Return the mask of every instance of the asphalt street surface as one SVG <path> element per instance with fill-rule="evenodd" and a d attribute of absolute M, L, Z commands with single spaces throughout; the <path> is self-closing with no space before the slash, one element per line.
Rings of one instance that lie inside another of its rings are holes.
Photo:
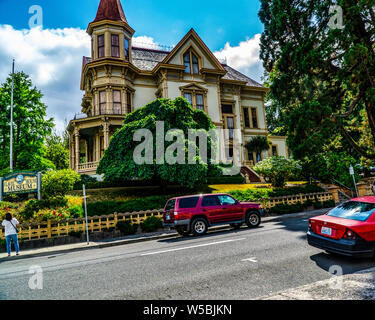
<path fill-rule="evenodd" d="M 222 231 L 214 232 L 202 237 L 176 238 L 137 243 L 107 248 L 89 250 L 16 260 L 0 259 L 0 299 L 67 299 L 71 300 L 92 299 L 192 299 L 197 300 L 220 299 L 253 299 L 274 295 L 278 292 L 331 278 L 330 267 L 339 266 L 347 274 L 375 267 L 375 259 L 352 259 L 328 254 L 309 246 L 306 241 L 307 218 L 296 218 L 277 222 L 266 223 L 255 229 L 242 228 L 236 231 Z M 39 288 L 32 285 L 38 282 Z"/>

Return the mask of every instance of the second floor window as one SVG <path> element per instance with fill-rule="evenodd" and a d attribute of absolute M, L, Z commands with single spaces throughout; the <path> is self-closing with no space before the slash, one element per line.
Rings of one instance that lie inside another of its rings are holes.
<path fill-rule="evenodd" d="M 119 35 L 111 35 L 111 47 L 112 57 L 118 57 L 120 56 L 119 45 Z"/>
<path fill-rule="evenodd" d="M 104 114 L 106 114 L 106 91 L 100 91 L 99 94 L 99 110 L 101 115 Z"/>
<path fill-rule="evenodd" d="M 259 128 L 257 112 L 257 108 L 253 107 L 251 108 L 247 107 L 243 107 L 244 122 L 245 128 L 250 128 L 257 129 Z"/>
<path fill-rule="evenodd" d="M 101 58 L 105 56 L 105 46 L 104 35 L 99 35 L 98 38 L 98 57 Z"/>
<path fill-rule="evenodd" d="M 196 108 L 202 111 L 205 111 L 204 102 L 204 98 L 202 94 L 197 94 L 196 97 Z"/>
<path fill-rule="evenodd" d="M 119 90 L 114 90 L 113 93 L 113 113 L 118 115 L 122 114 L 121 106 L 122 108 L 121 99 L 121 91 Z"/>
<path fill-rule="evenodd" d="M 184 57 L 185 72 L 187 73 L 194 74 L 198 74 L 199 72 L 199 62 L 197 57 L 190 49 L 189 51 L 185 53 L 183 59 Z"/>

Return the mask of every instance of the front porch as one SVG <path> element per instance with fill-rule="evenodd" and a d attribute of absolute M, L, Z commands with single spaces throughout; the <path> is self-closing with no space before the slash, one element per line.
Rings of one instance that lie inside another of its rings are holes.
<path fill-rule="evenodd" d="M 104 154 L 104 151 L 108 148 L 110 139 L 112 136 L 122 125 L 124 117 L 119 115 L 120 116 L 100 117 L 95 117 L 73 120 L 70 123 L 68 128 L 70 136 L 70 168 L 80 174 L 95 175 L 100 161 Z"/>

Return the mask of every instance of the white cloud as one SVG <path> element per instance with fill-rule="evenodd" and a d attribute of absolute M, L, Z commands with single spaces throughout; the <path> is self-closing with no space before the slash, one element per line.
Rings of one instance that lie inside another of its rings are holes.
<path fill-rule="evenodd" d="M 156 42 L 155 42 L 154 38 L 146 36 L 137 36 L 139 37 L 134 37 L 132 41 L 132 45 L 136 47 L 146 48 L 158 50 L 162 49 L 162 47 Z"/>
<path fill-rule="evenodd" d="M 33 83 L 44 95 L 43 100 L 48 107 L 47 112 L 49 117 L 54 117 L 57 129 L 61 132 L 65 126 L 65 119 L 68 121 L 73 118 L 74 114 L 80 112 L 81 106 L 82 93 L 80 90 L 80 75 L 82 64 L 82 57 L 90 54 L 90 38 L 84 30 L 71 28 L 59 29 L 48 29 L 34 28 L 30 30 L 17 30 L 8 25 L 0 25 L 0 82 L 4 81 L 11 71 L 11 62 L 13 57 L 16 61 L 16 71 L 23 71 L 30 76 Z"/>
<path fill-rule="evenodd" d="M 231 46 L 229 42 L 226 43 L 224 48 L 214 53 L 217 58 L 221 61 L 226 60 L 228 65 L 237 70 L 257 81 L 261 81 L 264 71 L 262 63 L 259 57 L 260 49 L 260 34 L 256 34 L 253 38 L 249 38 L 245 41 L 240 42 L 238 46 Z"/>
<path fill-rule="evenodd" d="M 65 121 L 68 121 L 81 111 L 81 102 L 83 93 L 80 89 L 80 81 L 83 56 L 90 56 L 91 39 L 86 31 L 78 28 L 48 29 L 37 28 L 18 30 L 9 25 L 0 25 L 0 82 L 4 81 L 11 71 L 11 64 L 13 57 L 16 61 L 16 71 L 23 71 L 30 76 L 33 83 L 44 95 L 43 101 L 48 106 L 47 113 L 49 117 L 54 117 L 58 132 L 62 132 L 66 125 Z M 133 37 L 134 42 L 146 47 L 160 48 L 153 38 L 145 36 Z"/>

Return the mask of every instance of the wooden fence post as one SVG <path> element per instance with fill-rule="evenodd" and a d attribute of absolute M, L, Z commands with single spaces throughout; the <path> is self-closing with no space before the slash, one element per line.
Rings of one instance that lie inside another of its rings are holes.
<path fill-rule="evenodd" d="M 51 222 L 48 218 L 47 223 L 47 237 L 50 238 L 52 237 L 51 226 Z"/>

